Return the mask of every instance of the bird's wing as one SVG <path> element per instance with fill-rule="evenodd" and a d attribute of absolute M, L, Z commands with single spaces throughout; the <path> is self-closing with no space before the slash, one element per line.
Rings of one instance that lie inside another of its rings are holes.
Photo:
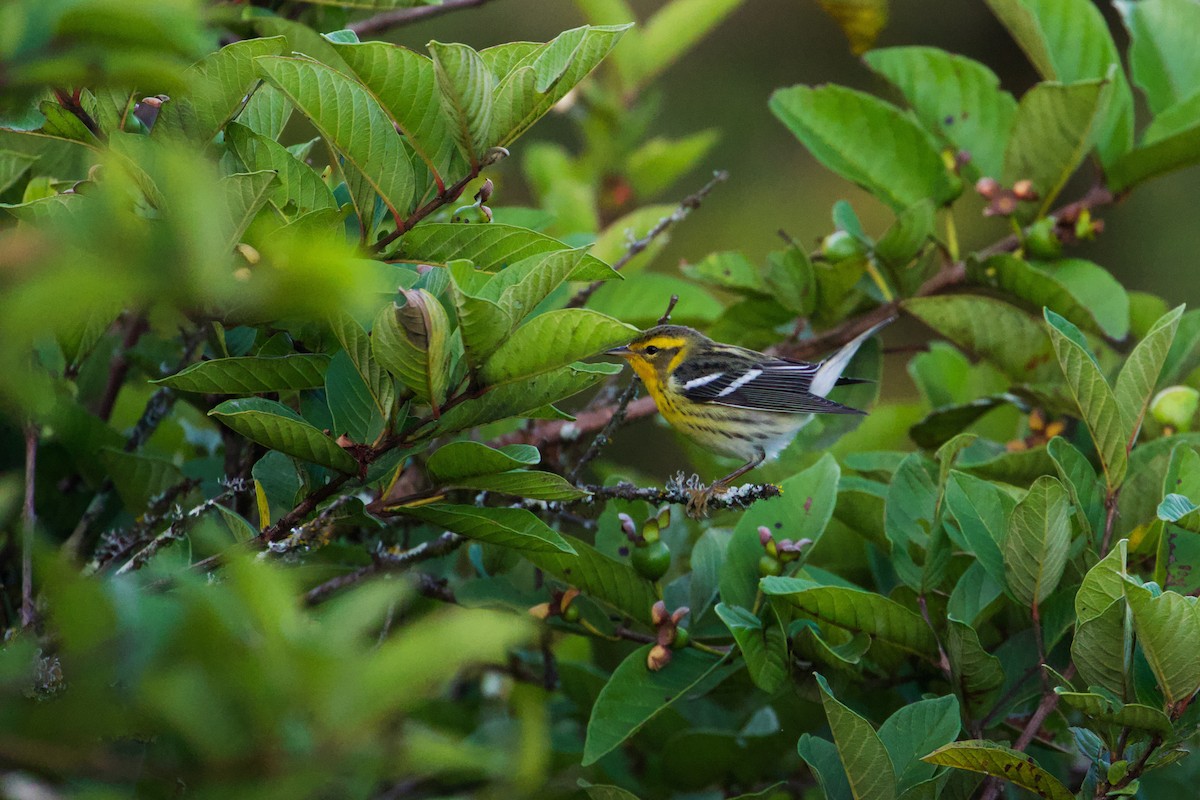
<path fill-rule="evenodd" d="M 859 414 L 863 412 L 812 394 L 809 389 L 820 365 L 777 359 L 764 359 L 758 362 L 739 365 L 737 370 L 719 371 L 715 369 L 686 371 L 681 367 L 674 376 L 680 383 L 680 390 L 691 401 L 746 409 L 798 413 L 826 413 Z"/>

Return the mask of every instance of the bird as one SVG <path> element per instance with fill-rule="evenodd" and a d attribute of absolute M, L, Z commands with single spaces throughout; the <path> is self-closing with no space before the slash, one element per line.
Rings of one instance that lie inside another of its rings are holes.
<path fill-rule="evenodd" d="M 814 414 L 863 414 L 867 413 L 825 398 L 834 386 L 867 382 L 841 374 L 863 343 L 891 321 L 891 317 L 865 330 L 824 361 L 812 363 L 777 357 L 737 346 L 716 342 L 695 329 L 681 325 L 661 324 L 650 328 L 625 345 L 605 351 L 607 355 L 623 358 L 646 387 L 661 414 L 673 427 L 714 453 L 742 459 L 745 463 L 704 490 L 707 497 L 724 492 L 739 477 L 780 453 Z"/>

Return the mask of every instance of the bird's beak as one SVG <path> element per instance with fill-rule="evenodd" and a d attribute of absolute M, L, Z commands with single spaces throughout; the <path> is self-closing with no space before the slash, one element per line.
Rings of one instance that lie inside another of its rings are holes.
<path fill-rule="evenodd" d="M 618 356 L 624 358 L 629 357 L 633 351 L 627 346 L 622 346 L 605 351 L 605 355 Z"/>

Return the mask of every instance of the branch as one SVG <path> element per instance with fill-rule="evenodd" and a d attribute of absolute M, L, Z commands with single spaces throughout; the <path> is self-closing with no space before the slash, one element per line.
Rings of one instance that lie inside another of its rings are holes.
<path fill-rule="evenodd" d="M 20 614 L 21 624 L 24 629 L 32 626 L 36 618 L 33 587 L 33 571 L 32 567 L 34 536 L 36 525 L 36 510 L 35 506 L 37 453 L 39 441 L 39 429 L 34 423 L 28 423 L 25 428 L 25 476 L 24 501 L 22 519 L 23 528 L 22 551 L 21 603 Z"/>
<path fill-rule="evenodd" d="M 337 577 L 318 585 L 305 594 L 305 601 L 310 606 L 319 604 L 335 593 L 358 583 L 367 578 L 377 574 L 401 570 L 419 562 L 446 555 L 458 549 L 468 539 L 457 534 L 447 531 L 435 539 L 423 543 L 397 554 L 391 554 L 386 551 L 376 552 L 374 563 L 350 573 Z"/>
<path fill-rule="evenodd" d="M 1045 721 L 1057 706 L 1060 696 L 1051 688 L 1044 693 L 1038 706 L 1028 720 L 1020 735 L 1013 746 L 1015 750 L 1022 752 L 1031 744 Z M 1003 784 L 997 779 L 992 779 L 981 796 L 981 800 L 997 800 L 1003 790 Z M 1068 681 L 1075 674 L 1075 667 L 1072 663 L 1063 674 Z"/>
<path fill-rule="evenodd" d="M 448 204 L 458 199 L 462 192 L 471 181 L 478 177 L 484 164 L 474 166 L 468 174 L 436 196 L 427 203 L 414 211 L 412 215 L 398 224 L 396 229 L 379 240 L 373 247 L 375 252 L 382 252 L 386 247 L 412 229 L 416 224 L 435 211 Z"/>
<path fill-rule="evenodd" d="M 67 111 L 79 119 L 90 132 L 99 139 L 104 140 L 104 135 L 98 124 L 83 107 L 80 101 L 80 90 L 76 88 L 75 92 L 68 94 L 64 89 L 54 89 L 55 96 L 61 106 Z"/>
<path fill-rule="evenodd" d="M 360 36 L 375 34 L 454 11 L 486 5 L 492 0 L 443 0 L 440 5 L 430 5 L 399 9 L 383 12 L 359 21 L 350 23 L 345 27 Z"/>
<path fill-rule="evenodd" d="M 612 265 L 612 269 L 618 272 L 676 223 L 685 219 L 694 210 L 699 207 L 705 198 L 717 185 L 728 178 L 728 173 L 724 171 L 717 171 L 711 180 L 693 194 L 683 199 L 673 213 L 661 219 L 642 237 L 629 242 L 625 253 Z M 566 304 L 565 308 L 578 308 L 584 306 L 590 298 L 606 281 L 600 280 L 592 283 L 575 294 Z"/>
<path fill-rule="evenodd" d="M 128 318 L 125 334 L 111 357 L 109 372 L 105 388 L 96 410 L 97 416 L 106 421 L 110 418 L 117 398 L 124 383 L 130 366 L 128 352 L 148 329 L 147 317 L 140 312 Z"/>
<path fill-rule="evenodd" d="M 620 395 L 607 422 L 591 443 L 567 476 L 568 482 L 575 483 L 583 469 L 595 458 L 599 455 L 600 450 L 609 443 L 614 432 L 624 421 L 630 404 L 637 395 L 638 380 L 634 377 Z"/>
<path fill-rule="evenodd" d="M 584 485 L 579 487 L 591 493 L 589 497 L 581 498 L 577 503 L 590 503 L 606 499 L 644 500 L 654 504 L 668 503 L 689 505 L 693 499 L 689 484 L 697 479 L 685 479 L 682 471 L 664 487 L 640 487 L 624 481 L 611 486 L 600 486 Z M 723 494 L 713 496 L 707 503 L 707 509 L 726 508 L 745 508 L 757 501 L 779 496 L 781 491 L 779 486 L 772 484 L 754 484 L 749 483 L 736 487 L 732 487 Z"/>

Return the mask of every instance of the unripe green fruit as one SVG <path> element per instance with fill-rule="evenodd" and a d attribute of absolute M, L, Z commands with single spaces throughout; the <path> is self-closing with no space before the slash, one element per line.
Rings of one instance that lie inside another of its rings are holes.
<path fill-rule="evenodd" d="M 1057 236 L 1055 230 L 1056 222 L 1049 217 L 1038 220 L 1027 229 L 1024 241 L 1025 249 L 1028 255 L 1037 258 L 1053 259 L 1062 255 L 1062 241 Z"/>
<path fill-rule="evenodd" d="M 687 646 L 690 642 L 690 633 L 686 628 L 678 627 L 675 633 L 675 637 L 672 643 L 672 648 L 678 650 Z"/>
<path fill-rule="evenodd" d="M 763 555 L 759 560 L 759 571 L 762 576 L 779 576 L 782 572 L 782 564 L 778 559 L 769 555 Z"/>
<path fill-rule="evenodd" d="M 671 562 L 671 553 L 666 544 L 660 540 L 656 540 L 634 550 L 631 556 L 631 563 L 640 575 L 652 581 L 657 581 L 669 570 Z"/>
<path fill-rule="evenodd" d="M 1193 420 L 1200 405 L 1200 390 L 1187 386 L 1171 386 L 1158 393 L 1152 400 L 1150 409 L 1154 419 L 1162 425 L 1171 427 L 1180 432 L 1186 432 L 1191 429 Z"/>
<path fill-rule="evenodd" d="M 825 237 L 821 245 L 821 251 L 823 256 L 832 263 L 837 263 L 863 255 L 866 251 L 861 242 L 845 231 L 838 230 Z"/>
<path fill-rule="evenodd" d="M 581 616 L 581 612 L 577 606 L 572 604 L 562 610 L 561 616 L 564 621 L 570 623 L 578 622 Z"/>

